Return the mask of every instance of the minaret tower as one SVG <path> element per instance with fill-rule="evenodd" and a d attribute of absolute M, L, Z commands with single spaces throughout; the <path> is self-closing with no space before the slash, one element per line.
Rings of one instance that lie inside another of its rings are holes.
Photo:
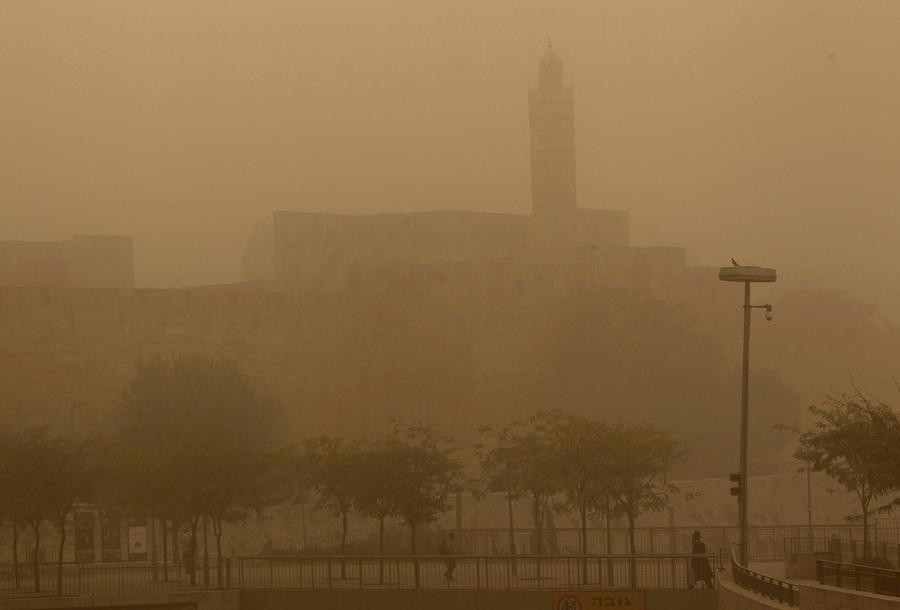
<path fill-rule="evenodd" d="M 574 130 L 574 98 L 572 86 L 564 83 L 562 62 L 552 48 L 552 43 L 548 40 L 548 48 L 540 62 L 536 86 L 529 90 L 530 135 L 531 139 L 531 163 L 533 214 L 557 214 L 576 210 Z"/>

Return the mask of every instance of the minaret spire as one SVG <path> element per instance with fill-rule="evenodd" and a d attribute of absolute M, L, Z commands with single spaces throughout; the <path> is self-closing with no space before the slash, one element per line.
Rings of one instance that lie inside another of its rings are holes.
<path fill-rule="evenodd" d="M 574 108 L 573 88 L 565 83 L 562 62 L 552 47 L 552 39 L 548 37 L 546 50 L 540 62 L 536 85 L 529 91 L 529 102 L 531 145 L 532 207 L 534 214 L 563 213 L 577 209 L 575 193 Z"/>

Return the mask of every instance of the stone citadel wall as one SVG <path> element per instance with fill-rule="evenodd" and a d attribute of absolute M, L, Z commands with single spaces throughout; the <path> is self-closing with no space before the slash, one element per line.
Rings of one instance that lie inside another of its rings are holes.
<path fill-rule="evenodd" d="M 628 216 L 626 212 L 599 210 L 576 210 L 571 213 L 549 217 L 452 211 L 370 215 L 340 215 L 282 211 L 274 213 L 273 242 L 276 285 L 281 288 L 325 291 L 339 289 L 346 271 L 355 264 L 380 267 L 398 262 L 409 265 L 438 265 L 467 262 L 477 264 L 485 262 L 517 264 L 524 262 L 570 264 L 575 262 L 576 247 L 628 247 Z M 248 259 L 262 258 L 263 241 L 257 240 L 250 245 L 260 253 L 248 253 Z"/>
<path fill-rule="evenodd" d="M 77 235 L 70 240 L 46 242 L 0 242 L 0 286 L 53 286 L 131 288 L 133 284 L 133 269 L 132 238 L 127 236 Z"/>
<path fill-rule="evenodd" d="M 39 423 L 98 427 L 120 396 L 138 358 L 156 353 L 201 352 L 231 355 L 245 365 L 252 377 L 273 391 L 284 403 L 293 435 L 339 431 L 346 436 L 384 428 L 388 415 L 455 428 L 487 419 L 519 418 L 531 408 L 543 382 L 542 350 L 554 341 L 561 309 L 581 291 L 622 290 L 597 283 L 606 276 L 594 265 L 486 264 L 406 265 L 350 269 L 340 289 L 331 292 L 283 291 L 242 286 L 164 290 L 88 288 L 0 288 L 0 418 L 23 427 Z M 645 277 L 644 294 L 666 293 L 690 311 L 713 296 L 725 297 L 712 272 L 680 267 L 654 276 L 635 263 L 635 274 Z M 719 323 L 727 334 L 738 324 L 706 315 L 708 328 Z M 647 259 L 679 257 L 677 252 L 647 250 Z M 683 298 L 670 290 L 678 285 Z"/>

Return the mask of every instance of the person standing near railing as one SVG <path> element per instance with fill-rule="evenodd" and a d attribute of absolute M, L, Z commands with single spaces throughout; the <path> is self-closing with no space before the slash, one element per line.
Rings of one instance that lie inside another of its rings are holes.
<path fill-rule="evenodd" d="M 840 539 L 836 533 L 832 533 L 829 542 L 828 548 L 832 558 L 832 561 L 837 562 L 841 562 L 842 556 L 842 544 Z"/>
<path fill-rule="evenodd" d="M 451 557 L 455 552 L 455 532 L 450 532 L 445 540 L 441 541 L 438 548 L 438 554 L 450 556 L 445 561 L 446 568 L 445 577 L 449 580 L 454 580 L 454 572 L 456 568 L 456 560 Z"/>
<path fill-rule="evenodd" d="M 190 584 L 195 584 L 195 566 L 196 544 L 195 536 L 189 527 L 186 527 L 181 534 L 179 542 L 182 554 L 182 561 L 185 572 Z"/>
<path fill-rule="evenodd" d="M 713 573 L 707 557 L 707 553 L 705 544 L 702 540 L 702 536 L 700 530 L 695 530 L 692 535 L 692 548 L 691 552 L 693 556 L 690 561 L 691 574 L 689 578 L 688 588 L 694 588 L 697 582 L 703 582 L 706 588 L 712 589 L 713 585 L 712 581 Z"/>

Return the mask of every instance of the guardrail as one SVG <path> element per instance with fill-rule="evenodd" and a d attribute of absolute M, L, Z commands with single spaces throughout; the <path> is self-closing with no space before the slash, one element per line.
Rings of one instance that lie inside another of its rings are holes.
<path fill-rule="evenodd" d="M 430 555 L 426 556 L 371 556 L 245 557 L 232 559 L 231 571 L 233 586 L 242 589 L 447 589 L 492 590 L 612 589 L 687 589 L 691 561 L 699 558 L 715 562 L 716 555 L 598 556 L 571 555 L 543 556 L 502 556 Z"/>
<path fill-rule="evenodd" d="M 870 542 L 866 545 L 856 540 L 846 540 L 835 538 L 817 538 L 804 537 L 800 538 L 786 538 L 784 542 L 785 557 L 798 553 L 813 553 L 823 560 L 847 564 L 871 564 L 875 562 L 882 564 L 874 566 L 886 569 L 897 569 L 900 565 L 900 547 L 897 543 L 879 542 Z"/>
<path fill-rule="evenodd" d="M 207 571 L 199 562 L 192 575 L 189 565 L 162 567 L 148 562 L 110 563 L 63 563 L 61 571 L 57 564 L 22 565 L 0 564 L 0 598 L 17 598 L 60 595 L 85 597 L 118 594 L 137 594 L 216 589 L 267 590 L 425 589 L 432 590 L 458 589 L 477 590 L 628 589 L 688 589 L 691 563 L 700 560 L 715 563 L 716 555 L 550 556 L 502 556 L 430 555 L 426 556 L 365 556 L 237 557 L 211 563 Z"/>
<path fill-rule="evenodd" d="M 792 607 L 799 605 L 799 589 L 791 583 L 756 572 L 740 564 L 737 560 L 732 549 L 731 565 L 732 569 L 732 578 L 737 585 L 743 588 L 754 592 Z"/>
<path fill-rule="evenodd" d="M 640 527 L 635 529 L 635 554 L 687 554 L 692 550 L 692 531 L 700 530 L 709 548 L 727 548 L 739 542 L 739 529 L 733 525 L 718 526 Z M 862 527 L 858 525 L 819 525 L 810 527 L 803 525 L 779 526 L 750 526 L 750 555 L 756 560 L 779 560 L 784 558 L 784 539 L 814 536 L 823 539 L 836 535 L 843 540 L 862 540 Z M 528 528 L 515 528 L 510 541 L 510 530 L 501 528 L 447 530 L 456 532 L 457 549 L 473 555 L 493 555 L 534 554 L 538 548 L 536 530 Z M 338 554 L 339 537 L 269 539 L 265 542 L 264 554 L 309 555 L 320 553 Z M 587 528 L 587 553 L 593 555 L 630 555 L 629 533 L 627 528 L 615 527 L 608 532 L 603 528 Z M 572 555 L 581 553 L 581 530 L 574 528 L 544 529 L 543 553 L 548 554 Z M 362 554 L 378 548 L 377 534 L 354 533 L 349 535 L 347 541 L 353 553 Z M 895 526 L 880 529 L 872 526 L 869 531 L 871 540 L 900 542 L 900 530 Z"/>
<path fill-rule="evenodd" d="M 118 594 L 160 593 L 182 590 L 227 588 L 231 586 L 230 580 L 232 563 L 224 558 L 220 561 L 212 560 L 207 564 L 199 560 L 192 568 L 190 564 L 175 565 L 170 563 L 166 566 L 144 562 L 88 563 L 64 562 L 61 567 L 56 563 L 24 564 L 0 564 L 0 598 L 38 597 L 59 595 L 70 596 L 94 596 Z"/>
<path fill-rule="evenodd" d="M 885 595 L 900 597 L 900 571 L 857 564 L 845 563 L 823 560 L 816 560 L 817 581 L 821 584 L 833 586 L 840 588 L 848 588 Z"/>

